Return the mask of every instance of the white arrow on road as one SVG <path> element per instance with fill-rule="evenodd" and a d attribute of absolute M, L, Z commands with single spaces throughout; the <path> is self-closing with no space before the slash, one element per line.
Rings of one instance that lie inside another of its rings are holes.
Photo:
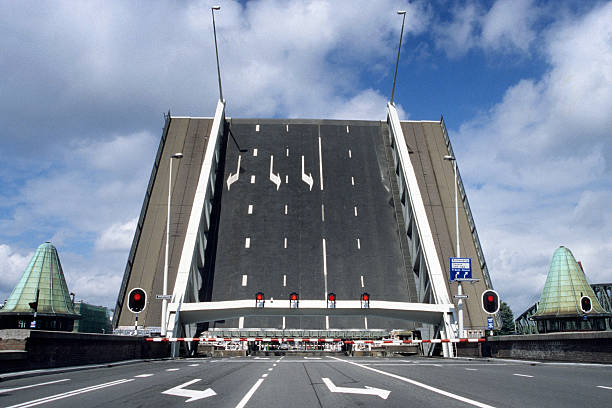
<path fill-rule="evenodd" d="M 332 381 L 328 378 L 321 378 L 330 391 L 334 393 L 346 393 L 368 395 L 374 395 L 378 396 L 383 399 L 387 399 L 391 391 L 386 390 L 373 387 L 366 386 L 365 388 L 358 388 L 338 387 L 334 385 Z"/>
<path fill-rule="evenodd" d="M 227 186 L 228 190 L 230 190 L 230 186 L 239 179 L 239 175 L 241 159 L 241 155 L 239 155 L 238 160 L 237 170 L 235 174 L 230 174 L 227 180 Z"/>
<path fill-rule="evenodd" d="M 189 390 L 184 388 L 196 382 L 201 381 L 201 379 L 195 379 L 165 391 L 161 393 L 164 394 L 173 395 L 190 398 L 184 402 L 189 402 L 209 397 L 216 395 L 216 392 L 210 388 L 202 391 L 198 390 Z"/>
<path fill-rule="evenodd" d="M 312 174 L 310 173 L 307 175 L 305 172 L 304 157 L 302 154 L 302 179 L 305 183 L 309 185 L 311 191 L 313 186 L 313 181 Z"/>
<path fill-rule="evenodd" d="M 273 157 L 271 154 L 270 159 L 271 159 L 270 166 L 270 173 L 269 177 L 272 182 L 277 185 L 277 192 L 281 184 L 280 173 L 276 174 L 273 173 Z"/>

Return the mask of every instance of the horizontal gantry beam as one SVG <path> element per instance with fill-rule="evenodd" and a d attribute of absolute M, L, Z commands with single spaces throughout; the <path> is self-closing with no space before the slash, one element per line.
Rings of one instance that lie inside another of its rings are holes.
<path fill-rule="evenodd" d="M 329 308 L 326 300 L 299 300 L 296 307 L 292 307 L 291 301 L 287 299 L 279 300 L 265 300 L 263 307 L 256 307 L 256 299 L 211 302 L 183 303 L 169 303 L 169 311 L 177 313 L 184 324 L 221 320 L 246 316 L 375 316 L 413 321 L 431 324 L 439 324 L 445 314 L 452 313 L 454 308 L 454 304 L 430 304 L 386 301 L 378 300 L 369 302 L 369 307 L 364 308 L 359 300 L 340 300 L 335 302 L 335 307 Z"/>

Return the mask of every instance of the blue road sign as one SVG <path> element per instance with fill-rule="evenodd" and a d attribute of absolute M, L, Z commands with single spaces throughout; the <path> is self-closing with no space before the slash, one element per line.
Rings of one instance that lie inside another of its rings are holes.
<path fill-rule="evenodd" d="M 488 317 L 487 320 L 488 324 L 488 328 L 489 330 L 493 330 L 494 328 L 494 318 L 492 317 Z"/>
<path fill-rule="evenodd" d="M 449 263 L 450 281 L 454 281 L 458 279 L 472 279 L 472 262 L 471 258 L 454 258 L 449 258 Z"/>

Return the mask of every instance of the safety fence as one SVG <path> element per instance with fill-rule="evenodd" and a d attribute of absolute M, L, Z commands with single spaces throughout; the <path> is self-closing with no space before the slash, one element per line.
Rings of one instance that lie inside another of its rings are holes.
<path fill-rule="evenodd" d="M 256 337 L 234 338 L 168 338 L 159 337 L 155 338 L 146 338 L 146 341 L 153 342 L 197 342 L 204 343 L 237 342 L 258 342 L 281 343 L 295 342 L 310 343 L 331 343 L 354 344 L 371 344 L 377 346 L 386 346 L 412 344 L 431 343 L 476 343 L 485 342 L 486 338 L 471 338 L 449 339 L 399 340 L 395 339 L 371 340 L 346 340 L 335 338 L 264 338 Z"/>

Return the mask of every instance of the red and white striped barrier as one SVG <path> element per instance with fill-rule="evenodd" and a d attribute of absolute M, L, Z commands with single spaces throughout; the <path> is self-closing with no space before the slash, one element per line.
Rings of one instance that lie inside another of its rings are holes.
<path fill-rule="evenodd" d="M 196 342 L 207 343 L 230 342 L 250 342 L 254 341 L 275 343 L 288 342 L 319 343 L 332 343 L 355 344 L 394 345 L 416 344 L 427 343 L 478 343 L 487 341 L 483 338 L 438 339 L 412 340 L 394 340 L 390 339 L 384 340 L 345 340 L 334 338 L 260 338 L 256 337 L 240 338 L 167 338 L 158 337 L 156 338 L 146 338 L 146 341 L 153 342 Z"/>

